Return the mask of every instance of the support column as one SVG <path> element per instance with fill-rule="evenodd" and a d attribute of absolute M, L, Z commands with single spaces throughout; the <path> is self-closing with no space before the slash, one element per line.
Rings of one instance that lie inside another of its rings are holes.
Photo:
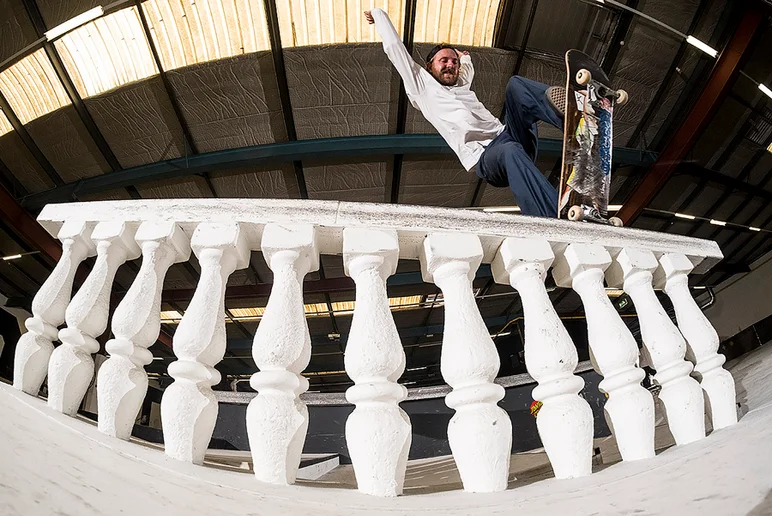
<path fill-rule="evenodd" d="M 504 388 L 493 382 L 500 366 L 498 354 L 474 299 L 472 283 L 483 256 L 483 252 L 479 237 L 472 234 L 431 233 L 424 240 L 420 255 L 424 281 L 433 282 L 443 291 L 445 309 L 445 320 L 441 360 L 441 371 L 444 379 L 454 390 L 445 397 L 446 405 L 456 411 L 448 426 L 448 440 L 465 490 L 471 492 L 492 492 L 505 490 L 508 484 L 509 466 L 512 444 L 512 427 L 508 414 L 496 404 L 504 397 Z"/>
<path fill-rule="evenodd" d="M 311 353 L 311 343 L 304 309 L 302 285 L 305 274 L 319 268 L 319 257 L 314 227 L 310 225 L 290 225 L 268 224 L 264 229 L 261 247 L 265 258 L 274 275 L 274 282 L 266 308 L 254 338 L 252 354 L 259 371 L 251 377 L 250 386 L 259 393 L 248 405 L 246 416 L 247 430 L 255 473 L 258 480 L 275 484 L 291 484 L 295 481 L 308 425 L 308 410 L 298 396 L 308 389 L 308 380 L 300 374 L 307 367 Z"/>
<path fill-rule="evenodd" d="M 690 260 L 682 254 L 668 253 L 660 258 L 661 267 L 656 279 L 658 284 L 664 283 L 664 290 L 671 300 L 675 309 L 678 326 L 687 343 L 686 358 L 694 364 L 694 372 L 707 396 L 709 410 L 714 430 L 733 425 L 737 422 L 736 395 L 734 379 L 730 373 L 722 367 L 726 357 L 717 353 L 719 342 L 717 333 L 691 295 L 688 286 L 688 274 L 695 268 Z"/>
<path fill-rule="evenodd" d="M 492 270 L 497 283 L 511 284 L 521 296 L 524 313 L 525 337 L 525 361 L 528 372 L 538 383 L 532 394 L 533 398 L 544 403 L 537 416 L 537 429 L 555 474 L 556 478 L 572 478 L 591 474 L 593 441 L 593 413 L 586 401 L 578 396 L 584 385 L 584 380 L 573 374 L 578 362 L 576 348 L 550 301 L 544 282 L 546 273 L 555 258 L 550 246 L 546 240 L 507 238 L 502 243 L 492 264 Z"/>
<path fill-rule="evenodd" d="M 144 367 L 152 362 L 152 353 L 147 349 L 157 340 L 160 330 L 160 317 L 161 295 L 165 276 L 171 264 L 188 260 L 190 255 L 189 239 L 175 222 L 146 222 L 141 224 L 136 234 L 136 240 L 142 251 L 142 265 L 133 283 L 113 314 L 112 321 L 113 338 L 107 342 L 105 347 L 110 356 L 99 369 L 97 387 L 99 414 L 98 427 L 101 432 L 122 439 L 129 439 L 135 419 L 147 392 L 148 380 Z"/>
<path fill-rule="evenodd" d="M 411 442 L 411 425 L 408 416 L 397 404 L 407 397 L 407 389 L 397 383 L 405 368 L 405 354 L 391 313 L 386 286 L 386 279 L 396 272 L 399 255 L 399 245 L 396 231 L 356 228 L 345 228 L 343 235 L 343 257 L 346 274 L 354 279 L 356 286 L 356 303 L 344 357 L 346 371 L 356 384 L 345 391 L 347 400 L 357 406 L 346 422 L 346 440 L 360 492 L 380 496 L 395 496 L 402 494 L 408 455 Z"/>
<path fill-rule="evenodd" d="M 50 357 L 54 349 L 52 342 L 58 338 L 58 326 L 64 322 L 66 309 L 70 301 L 73 282 L 79 264 L 87 257 L 95 255 L 95 248 L 90 238 L 94 224 L 81 221 L 66 221 L 61 227 L 57 237 L 62 243 L 62 255 L 51 273 L 33 299 L 32 308 L 33 317 L 26 320 L 25 325 L 29 331 L 21 336 L 16 347 L 14 361 L 14 387 L 36 397 L 47 374 Z"/>
<path fill-rule="evenodd" d="M 210 386 L 218 384 L 221 376 L 214 366 L 221 361 L 226 350 L 226 335 L 224 309 L 225 290 L 228 278 L 235 270 L 248 267 L 251 256 L 244 226 L 237 223 L 201 223 L 196 228 L 191 240 L 191 247 L 200 262 L 200 278 L 192 299 L 175 333 L 173 340 L 173 349 L 178 360 L 170 364 L 168 371 L 175 381 L 164 391 L 161 404 L 161 413 L 166 454 L 175 459 L 196 464 L 202 464 L 214 428 L 218 411 L 218 404 Z"/>
<path fill-rule="evenodd" d="M 622 458 L 627 461 L 654 457 L 654 405 L 652 395 L 640 385 L 646 373 L 636 366 L 639 350 L 634 338 L 606 295 L 604 284 L 604 273 L 613 261 L 604 247 L 590 244 L 570 244 L 556 259 L 552 274 L 558 286 L 574 289 L 581 297 L 585 310 L 591 361 L 596 371 L 604 377 L 599 386 L 601 392 L 608 394 L 608 399 L 604 407 L 608 422 L 616 441 Z"/>
<path fill-rule="evenodd" d="M 94 229 L 91 238 L 96 246 L 97 256 L 93 269 L 66 309 L 65 316 L 67 327 L 58 332 L 62 344 L 52 353 L 48 371 L 48 406 L 69 415 L 75 415 L 94 375 L 94 362 L 92 356 L 100 347 L 96 339 L 106 330 L 109 314 L 109 301 L 115 274 L 120 265 L 139 256 L 141 251 L 134 240 L 137 225 L 119 221 L 99 222 Z"/>
<path fill-rule="evenodd" d="M 635 249 L 623 249 L 616 257 L 614 262 L 607 272 L 607 280 L 611 286 L 622 286 L 631 297 L 637 311 L 644 345 L 653 366 L 657 373 L 653 379 L 662 387 L 659 396 L 664 405 L 669 427 L 677 444 L 682 445 L 705 438 L 704 415 L 704 403 L 702 390 L 697 382 L 689 376 L 692 370 L 692 365 L 684 360 L 686 344 L 681 334 L 665 312 L 652 287 L 653 273 L 659 265 L 653 252 Z"/>

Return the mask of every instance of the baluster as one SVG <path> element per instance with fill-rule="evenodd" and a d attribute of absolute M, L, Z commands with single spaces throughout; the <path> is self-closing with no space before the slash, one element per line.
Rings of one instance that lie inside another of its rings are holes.
<path fill-rule="evenodd" d="M 613 260 L 603 246 L 588 244 L 570 244 L 556 259 L 552 274 L 558 286 L 572 288 L 580 295 L 585 309 L 591 358 L 596 371 L 604 377 L 599 386 L 600 391 L 609 395 L 604 408 L 622 458 L 627 461 L 654 457 L 654 405 L 652 395 L 640 384 L 646 374 L 636 364 L 639 351 L 634 338 L 611 303 L 604 289 L 604 273 Z"/>
<path fill-rule="evenodd" d="M 448 426 L 448 440 L 465 489 L 471 492 L 491 492 L 505 490 L 507 486 L 512 442 L 512 427 L 508 414 L 496 404 L 504 397 L 504 388 L 493 382 L 500 366 L 498 354 L 477 306 L 472 289 L 472 283 L 484 253 L 478 236 L 471 234 L 430 233 L 425 239 L 419 256 L 424 280 L 435 283 L 444 294 L 445 318 L 441 359 L 441 371 L 444 379 L 453 389 L 445 398 L 446 405 L 456 411 Z"/>
<path fill-rule="evenodd" d="M 308 410 L 298 396 L 308 389 L 308 380 L 299 374 L 307 367 L 311 353 L 310 338 L 304 310 L 302 284 L 306 273 L 319 269 L 319 259 L 314 227 L 310 225 L 289 225 L 267 224 L 264 230 L 261 248 L 267 263 L 273 272 L 274 282 L 266 308 L 254 338 L 252 354 L 259 371 L 251 377 L 250 384 L 259 394 L 248 404 L 246 418 L 248 436 L 257 480 L 278 484 L 292 484 L 295 480 L 308 425 Z"/>
<path fill-rule="evenodd" d="M 74 279 L 78 266 L 86 257 L 95 255 L 95 248 L 90 238 L 94 224 L 81 221 L 66 221 L 59 230 L 57 237 L 62 243 L 62 255 L 51 273 L 33 299 L 32 308 L 33 317 L 26 319 L 25 325 L 29 331 L 21 336 L 16 347 L 14 361 L 14 387 L 36 397 L 48 371 L 49 360 L 54 349 L 52 342 L 58 338 L 58 326 L 64 322 L 66 308 L 69 303 Z"/>
<path fill-rule="evenodd" d="M 719 339 L 716 331 L 691 296 L 688 285 L 688 275 L 695 267 L 685 255 L 672 253 L 663 255 L 660 260 L 661 268 L 656 272 L 661 272 L 655 280 L 658 284 L 664 283 L 664 290 L 673 303 L 679 328 L 687 343 L 686 358 L 694 364 L 694 372 L 707 396 L 709 411 L 714 429 L 719 429 L 735 424 L 737 419 L 735 383 L 731 374 L 722 367 L 726 357 L 718 353 Z"/>
<path fill-rule="evenodd" d="M 119 221 L 99 222 L 92 232 L 91 239 L 96 244 L 97 256 L 93 269 L 66 309 L 65 316 L 67 327 L 58 332 L 62 344 L 52 353 L 48 371 L 48 406 L 69 415 L 75 415 L 94 375 L 94 362 L 92 356 L 100 347 L 96 339 L 105 331 L 108 323 L 110 295 L 116 271 L 120 265 L 139 256 L 140 251 L 134 239 L 137 225 Z"/>
<path fill-rule="evenodd" d="M 578 362 L 576 348 L 551 303 L 544 284 L 546 273 L 555 257 L 547 240 L 506 238 L 500 247 L 492 264 L 492 269 L 497 282 L 511 284 L 521 296 L 524 313 L 525 335 L 525 358 L 527 371 L 539 384 L 532 392 L 533 399 L 542 401 L 543 405 L 538 414 L 537 425 L 542 442 L 557 478 L 570 478 L 591 474 L 593 431 L 593 419 L 592 412 L 587 402 L 578 396 L 584 385 L 584 380 L 573 374 Z"/>
<path fill-rule="evenodd" d="M 399 246 L 396 231 L 355 228 L 345 228 L 343 240 L 343 257 L 346 274 L 354 279 L 356 286 L 356 303 L 345 353 L 345 369 L 356 384 L 346 391 L 346 399 L 357 406 L 346 422 L 346 442 L 352 461 L 359 491 L 380 496 L 395 496 L 402 494 L 409 448 L 411 441 L 411 425 L 408 416 L 397 404 L 408 396 L 406 388 L 396 382 L 405 369 L 405 354 L 390 310 L 386 286 L 386 279 L 396 272 L 399 254 Z"/>
<path fill-rule="evenodd" d="M 669 427 L 677 444 L 682 445 L 704 438 L 705 434 L 704 419 L 704 401 L 702 391 L 697 382 L 689 376 L 692 370 L 692 365 L 684 360 L 686 345 L 683 338 L 664 310 L 656 296 L 652 285 L 653 273 L 659 265 L 653 253 L 649 251 L 634 249 L 624 249 L 618 253 L 606 276 L 609 284 L 613 286 L 623 285 L 624 290 L 630 295 L 638 314 L 643 342 L 652 364 L 657 373 L 653 379 L 662 387 L 659 396 L 664 405 Z"/>
<path fill-rule="evenodd" d="M 169 365 L 168 372 L 175 380 L 164 392 L 161 404 L 161 413 L 166 454 L 178 460 L 202 464 L 211 437 L 218 413 L 218 404 L 211 387 L 219 382 L 222 375 L 213 367 L 221 361 L 226 350 L 226 335 L 224 309 L 225 292 L 228 278 L 235 270 L 248 267 L 251 256 L 244 225 L 236 223 L 201 223 L 196 227 L 191 240 L 191 247 L 200 263 L 200 277 L 194 295 L 183 316 L 173 338 L 173 349 L 178 360 Z"/>
<path fill-rule="evenodd" d="M 189 240 L 177 224 L 170 222 L 145 222 L 140 225 L 135 238 L 142 251 L 142 263 L 136 278 L 112 316 L 112 331 L 115 337 L 108 341 L 105 346 L 110 356 L 99 369 L 97 387 L 99 414 L 98 429 L 105 434 L 123 439 L 129 439 L 135 419 L 147 392 L 148 380 L 144 367 L 152 362 L 152 354 L 148 349 L 156 340 L 160 331 L 160 317 L 161 293 L 165 276 L 170 266 L 174 263 L 188 260 L 190 255 Z"/>

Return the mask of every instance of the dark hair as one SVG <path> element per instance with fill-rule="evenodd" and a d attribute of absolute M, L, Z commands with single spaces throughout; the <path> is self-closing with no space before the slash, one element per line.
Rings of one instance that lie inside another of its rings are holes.
<path fill-rule="evenodd" d="M 454 46 L 446 43 L 441 43 L 432 48 L 428 54 L 427 53 L 426 62 L 427 64 L 430 63 L 438 52 L 444 49 L 452 49 L 458 54 Z"/>

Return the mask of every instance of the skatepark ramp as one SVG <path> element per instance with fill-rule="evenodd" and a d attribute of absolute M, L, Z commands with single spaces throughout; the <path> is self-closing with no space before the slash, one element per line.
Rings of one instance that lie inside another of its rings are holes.
<path fill-rule="evenodd" d="M 628 475 L 654 469 L 654 404 L 651 393 L 642 387 L 637 344 L 605 293 L 605 286 L 624 289 L 635 304 L 644 344 L 643 356 L 654 367 L 670 430 L 678 447 L 707 454 L 705 414 L 729 447 L 737 420 L 734 380 L 717 352 L 718 337 L 688 291 L 688 275 L 707 271 L 723 256 L 714 241 L 587 223 L 428 207 L 293 200 L 189 199 L 117 201 L 47 205 L 37 220 L 63 243 L 62 258 L 33 301 L 32 316 L 16 348 L 14 388 L 31 396 L 3 391 L 3 409 L 15 432 L 31 432 L 41 449 L 55 446 L 59 454 L 78 453 L 79 470 L 106 454 L 104 474 L 154 475 L 143 470 L 161 468 L 179 490 L 154 492 L 172 504 L 188 490 L 183 479 L 197 478 L 211 489 L 222 483 L 216 471 L 201 468 L 219 409 L 211 387 L 221 381 L 216 366 L 226 351 L 224 300 L 229 274 L 248 265 L 251 251 L 261 249 L 275 279 L 254 340 L 253 355 L 257 368 L 249 383 L 258 392 L 245 413 L 255 478 L 248 489 L 240 478 L 232 494 L 248 507 L 255 494 L 287 505 L 327 494 L 299 495 L 310 487 L 278 488 L 295 482 L 308 426 L 308 410 L 299 396 L 309 388 L 303 373 L 312 351 L 303 303 L 303 278 L 319 266 L 319 254 L 342 255 L 345 271 L 356 286 L 356 303 L 345 354 L 346 373 L 355 381 L 345 398 L 356 407 L 346 422 L 346 441 L 360 493 L 381 496 L 402 495 L 411 438 L 411 421 L 398 405 L 408 393 L 397 381 L 405 368 L 405 356 L 389 306 L 386 283 L 400 259 L 420 260 L 423 279 L 440 287 L 445 318 L 440 372 L 451 389 L 444 402 L 456 411 L 446 431 L 464 491 L 477 494 L 504 491 L 508 488 L 513 431 L 507 413 L 497 405 L 505 390 L 493 381 L 499 368 L 499 357 L 475 302 L 471 283 L 480 264 L 490 264 L 495 282 L 510 285 L 519 292 L 524 311 L 526 366 L 537 384 L 532 396 L 543 403 L 536 425 L 556 479 L 596 478 L 592 474 L 593 422 L 590 406 L 579 394 L 585 382 L 574 374 L 578 359 L 574 344 L 550 302 L 544 280 L 550 271 L 559 288 L 572 288 L 580 295 L 586 313 L 592 362 L 603 379 L 599 388 L 609 396 L 604 409 Z M 153 360 L 149 348 L 159 335 L 161 290 L 166 272 L 173 263 L 187 261 L 193 252 L 202 268 L 195 292 L 171 342 L 177 360 L 167 368 L 174 381 L 163 393 L 161 410 L 166 457 L 126 442 L 149 382 L 144 367 Z M 107 325 L 110 296 L 117 267 L 141 256 L 141 269 L 112 316 L 112 339 L 105 344 L 109 356 L 98 373 L 98 430 L 58 414 L 75 415 L 94 374 L 93 354 Z M 81 288 L 70 298 L 75 270 L 85 258 L 96 255 L 96 262 Z M 673 302 L 678 325 L 672 323 L 654 292 L 662 288 Z M 48 376 L 47 409 L 35 397 Z M 595 485 L 600 480 L 584 480 L 571 486 Z M 352 498 L 361 509 L 369 506 L 364 498 Z M 499 498 L 479 497 L 478 506 Z M 55 445 L 64 434 L 68 443 Z M 667 489 L 680 489 L 676 480 Z"/>

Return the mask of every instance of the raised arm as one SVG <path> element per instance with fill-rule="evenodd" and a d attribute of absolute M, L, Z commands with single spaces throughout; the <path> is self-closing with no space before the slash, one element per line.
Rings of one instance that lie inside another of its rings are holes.
<path fill-rule="evenodd" d="M 457 86 L 462 86 L 469 87 L 471 83 L 474 76 L 474 70 L 469 52 L 465 51 L 461 52 L 457 52 L 461 55 L 460 64 L 459 77 L 458 81 Z"/>
<path fill-rule="evenodd" d="M 378 32 L 382 39 L 384 51 L 403 80 L 406 92 L 411 95 L 420 95 L 424 89 L 424 83 L 421 75 L 422 67 L 413 60 L 405 47 L 387 14 L 381 9 L 377 8 L 364 13 L 369 23 L 375 23 Z"/>

